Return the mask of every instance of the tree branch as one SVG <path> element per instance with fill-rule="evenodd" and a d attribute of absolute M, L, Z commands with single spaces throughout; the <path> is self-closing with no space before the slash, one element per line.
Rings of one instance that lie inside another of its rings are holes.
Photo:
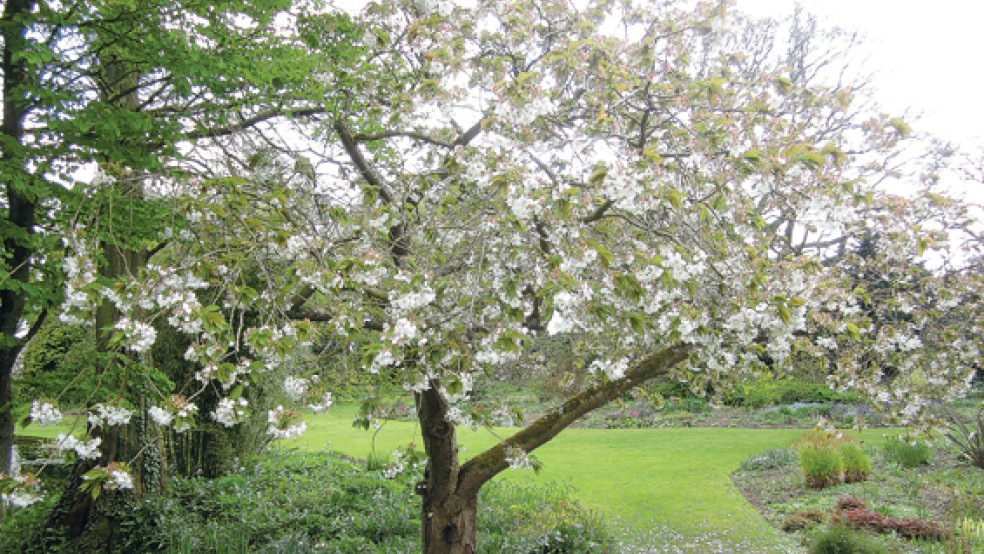
<path fill-rule="evenodd" d="M 516 448 L 528 453 L 549 441 L 581 417 L 617 398 L 626 392 L 652 379 L 665 375 L 676 365 L 687 359 L 693 347 L 689 344 L 677 344 L 651 355 L 628 370 L 624 378 L 596 385 L 567 400 L 562 406 L 538 419 L 522 430 L 467 462 L 462 466 L 459 476 L 459 491 L 465 494 L 476 493 L 483 484 L 508 467 L 506 459 L 506 448 Z"/>
<path fill-rule="evenodd" d="M 184 140 L 195 140 L 207 138 L 216 138 L 229 135 L 252 127 L 259 124 L 272 119 L 283 116 L 307 117 L 326 113 L 326 109 L 318 107 L 317 108 L 295 109 L 279 109 L 263 112 L 244 119 L 236 123 L 221 127 L 206 129 L 199 131 L 185 133 Z"/>
<path fill-rule="evenodd" d="M 394 198 L 392 194 L 389 190 L 382 176 L 371 166 L 362 153 L 357 142 L 346 125 L 341 121 L 336 121 L 333 127 L 337 133 L 345 150 L 365 180 L 379 191 L 380 196 L 386 203 L 390 204 L 394 202 Z"/>
<path fill-rule="evenodd" d="M 372 134 L 361 133 L 354 135 L 353 138 L 356 142 L 367 142 L 399 137 L 408 138 L 427 143 L 447 148 L 453 147 L 453 144 L 432 137 L 423 133 L 414 131 L 386 131 Z"/>

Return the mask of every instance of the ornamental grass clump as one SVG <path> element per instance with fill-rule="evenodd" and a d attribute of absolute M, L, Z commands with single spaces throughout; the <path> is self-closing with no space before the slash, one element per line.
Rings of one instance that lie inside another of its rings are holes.
<path fill-rule="evenodd" d="M 862 481 L 868 478 L 872 469 L 872 463 L 870 458 L 853 438 L 821 430 L 815 430 L 805 433 L 796 443 L 799 464 L 806 484 L 809 488 L 820 489 L 836 485 L 843 482 L 850 483 Z"/>
<path fill-rule="evenodd" d="M 811 488 L 820 489 L 839 484 L 843 479 L 844 466 L 838 449 L 832 445 L 816 444 L 801 448 L 799 454 L 799 464 L 807 486 Z"/>
<path fill-rule="evenodd" d="M 871 459 L 858 444 L 850 442 L 841 443 L 839 452 L 843 465 L 843 479 L 845 483 L 852 483 L 864 481 L 868 478 L 872 470 L 872 463 Z"/>
<path fill-rule="evenodd" d="M 972 423 L 968 425 L 950 411 L 948 414 L 952 427 L 945 435 L 959 450 L 962 456 L 977 468 L 984 469 L 984 409 L 980 409 Z"/>
<path fill-rule="evenodd" d="M 809 554 L 882 554 L 887 552 L 885 546 L 873 538 L 865 534 L 840 525 L 834 525 L 816 537 L 809 550 Z"/>

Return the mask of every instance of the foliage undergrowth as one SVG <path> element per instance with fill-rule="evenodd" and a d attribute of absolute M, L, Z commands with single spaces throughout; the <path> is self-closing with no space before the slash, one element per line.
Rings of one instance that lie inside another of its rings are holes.
<path fill-rule="evenodd" d="M 333 453 L 271 452 L 251 460 L 231 474 L 213 480 L 176 478 L 169 481 L 169 496 L 149 496 L 134 502 L 124 502 L 114 511 L 119 527 L 111 552 L 221 553 L 269 552 L 340 552 L 410 553 L 419 551 L 420 533 L 419 499 L 410 489 L 421 474 L 408 471 L 391 480 L 365 469 L 364 464 Z M 578 504 L 570 487 L 524 485 L 494 481 L 483 489 L 478 520 L 480 552 L 599 552 L 608 549 L 612 539 L 601 519 Z M 0 552 L 72 552 L 70 547 L 47 546 L 42 551 L 35 541 L 53 498 L 46 503 L 16 511 L 0 526 Z"/>

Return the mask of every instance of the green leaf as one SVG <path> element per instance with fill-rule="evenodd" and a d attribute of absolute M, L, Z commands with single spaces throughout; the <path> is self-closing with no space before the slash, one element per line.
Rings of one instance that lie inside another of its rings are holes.
<path fill-rule="evenodd" d="M 751 149 L 747 150 L 742 154 L 743 158 L 749 161 L 756 162 L 761 161 L 761 151 L 755 148 Z"/>
<path fill-rule="evenodd" d="M 788 307 L 785 303 L 777 305 L 778 313 L 780 318 L 783 322 L 788 324 L 791 318 L 791 313 Z"/>
<path fill-rule="evenodd" d="M 595 250 L 601 260 L 604 267 L 610 267 L 615 260 L 609 249 L 606 246 L 595 239 L 589 238 L 586 242 L 588 246 Z"/>
<path fill-rule="evenodd" d="M 790 93 L 793 88 L 793 82 L 788 78 L 779 76 L 773 79 L 773 83 L 779 92 L 784 95 Z"/>
<path fill-rule="evenodd" d="M 684 200 L 686 199 L 686 194 L 683 192 L 672 188 L 668 188 L 664 190 L 664 195 L 674 208 L 678 209 L 682 208 Z"/>
<path fill-rule="evenodd" d="M 901 118 L 896 117 L 889 120 L 888 125 L 894 129 L 901 137 L 906 138 L 910 136 L 913 131 L 910 125 Z"/>
<path fill-rule="evenodd" d="M 658 165 L 663 163 L 663 159 L 660 155 L 656 146 L 651 144 L 644 147 L 643 154 L 645 158 L 653 163 Z"/>
<path fill-rule="evenodd" d="M 606 165 L 602 164 L 598 164 L 594 169 L 590 177 L 589 178 L 589 182 L 597 186 L 601 185 L 608 173 L 608 169 Z"/>

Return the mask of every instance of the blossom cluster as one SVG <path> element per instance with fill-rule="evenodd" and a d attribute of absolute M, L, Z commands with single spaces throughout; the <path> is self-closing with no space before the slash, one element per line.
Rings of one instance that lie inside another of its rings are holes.
<path fill-rule="evenodd" d="M 178 433 L 182 433 L 190 429 L 194 422 L 194 418 L 199 406 L 179 395 L 171 395 L 168 400 L 166 407 L 152 406 L 148 408 L 148 414 L 154 423 L 161 426 L 168 426 L 173 424 L 174 430 Z"/>
<path fill-rule="evenodd" d="M 103 425 L 110 426 L 118 426 L 128 424 L 133 414 L 133 411 L 122 407 L 100 404 L 94 406 L 88 415 L 88 422 L 93 428 L 97 428 Z"/>
<path fill-rule="evenodd" d="M 53 425 L 58 423 L 62 420 L 63 416 L 53 403 L 37 400 L 32 403 L 29 415 L 31 420 L 42 426 Z"/>
<path fill-rule="evenodd" d="M 275 409 L 268 411 L 267 422 L 270 424 L 268 428 L 268 434 L 277 439 L 285 439 L 299 436 L 303 434 L 307 427 L 305 422 L 292 410 L 285 410 L 282 405 L 278 405 Z"/>
<path fill-rule="evenodd" d="M 240 397 L 234 400 L 230 398 L 221 398 L 212 414 L 214 420 L 219 423 L 227 427 L 231 427 L 244 421 L 248 414 L 247 410 L 248 404 L 247 399 Z"/>
<path fill-rule="evenodd" d="M 15 469 L 12 477 L 7 477 L 0 473 L 0 487 L 7 492 L 0 494 L 0 506 L 7 505 L 18 508 L 23 508 L 31 505 L 41 500 L 42 496 L 38 493 L 39 485 L 37 480 L 32 474 L 18 474 Z"/>
<path fill-rule="evenodd" d="M 517 447 L 507 446 L 505 450 L 505 460 L 510 469 L 534 469 L 534 463 L 525 451 Z"/>
<path fill-rule="evenodd" d="M 56 447 L 61 451 L 73 451 L 80 459 L 89 460 L 95 460 L 100 458 L 101 454 L 99 447 L 102 442 L 102 438 L 98 436 L 87 441 L 78 439 L 70 434 L 60 433 L 56 439 Z"/>
<path fill-rule="evenodd" d="M 115 326 L 116 329 L 122 332 L 124 343 L 130 350 L 139 353 L 144 353 L 148 352 L 155 342 L 157 333 L 153 326 L 141 321 L 134 321 L 126 317 L 122 317 Z"/>

